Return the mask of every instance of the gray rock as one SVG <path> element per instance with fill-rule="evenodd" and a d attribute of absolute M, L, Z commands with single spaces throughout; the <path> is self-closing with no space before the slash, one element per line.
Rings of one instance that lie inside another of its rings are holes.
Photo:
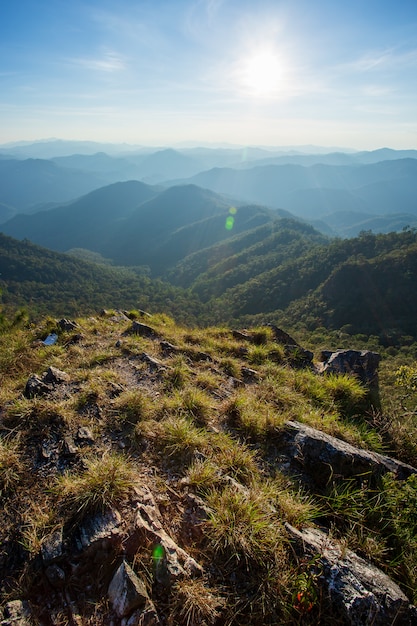
<path fill-rule="evenodd" d="M 324 486 L 331 477 L 340 477 L 347 478 L 371 472 L 381 474 L 392 472 L 398 479 L 405 480 L 411 475 L 417 473 L 417 469 L 390 457 L 366 450 L 360 449 L 348 443 L 301 423 L 289 420 L 286 424 L 286 445 L 289 456 L 303 472 L 307 473 L 317 485 Z"/>
<path fill-rule="evenodd" d="M 320 579 L 330 598 L 335 613 L 342 616 L 342 623 L 357 626 L 383 626 L 394 624 L 409 625 L 416 624 L 416 614 L 415 607 L 410 606 L 409 600 L 394 581 L 389 578 L 386 574 L 351 551 L 343 548 L 326 534 L 315 528 L 311 528 L 300 531 L 286 523 L 287 531 L 299 549 L 310 558 L 318 556 L 322 573 Z"/>
<path fill-rule="evenodd" d="M 144 609 L 136 611 L 128 618 L 126 622 L 126 626 L 160 626 L 161 622 L 156 611 L 155 607 L 151 601 L 148 601 Z"/>
<path fill-rule="evenodd" d="M 63 531 L 62 526 L 53 533 L 47 536 L 44 540 L 41 546 L 41 554 L 44 565 L 49 565 L 53 561 L 57 559 L 62 556 L 63 550 Z"/>
<path fill-rule="evenodd" d="M 24 396 L 29 399 L 31 399 L 38 396 L 42 396 L 47 394 L 51 391 L 51 387 L 50 387 L 41 379 L 36 375 L 31 375 L 27 381 L 24 392 Z"/>
<path fill-rule="evenodd" d="M 78 324 L 76 322 L 63 318 L 57 322 L 62 331 L 66 331 L 68 332 L 74 330 L 78 328 Z"/>
<path fill-rule="evenodd" d="M 170 585 L 173 580 L 187 576 L 199 576 L 203 574 L 203 569 L 195 560 L 176 544 L 163 528 L 159 511 L 151 493 L 147 489 L 143 495 L 142 500 L 137 503 L 137 509 L 135 519 L 135 531 L 125 543 L 126 554 L 134 555 L 141 546 L 147 546 L 152 552 L 153 556 L 155 577 L 158 582 L 164 585 Z"/>
<path fill-rule="evenodd" d="M 151 327 L 142 323 L 133 320 L 130 330 L 131 333 L 141 335 L 139 336 L 150 338 L 156 338 L 160 335 Z"/>
<path fill-rule="evenodd" d="M 121 525 L 122 521 L 119 512 L 114 509 L 103 514 L 99 513 L 86 519 L 78 530 L 76 538 L 76 545 L 79 551 L 84 551 L 89 549 L 96 544 L 101 544 L 103 541 L 108 542 L 113 542 L 120 538 L 122 531 Z"/>
<path fill-rule="evenodd" d="M 172 354 L 176 354 L 181 352 L 181 349 L 167 341 L 160 341 L 160 347 L 162 352 L 169 355 Z"/>
<path fill-rule="evenodd" d="M 46 568 L 45 573 L 46 576 L 51 585 L 57 589 L 59 589 L 63 587 L 65 583 L 66 576 L 64 571 L 56 564 L 52 564 Z"/>
<path fill-rule="evenodd" d="M 150 370 L 154 372 L 157 371 L 161 371 L 166 369 L 165 365 L 164 364 L 148 354 L 144 352 L 143 353 L 139 355 L 139 359 L 143 362 L 147 364 Z"/>
<path fill-rule="evenodd" d="M 120 618 L 129 615 L 133 611 L 139 607 L 144 607 L 149 598 L 145 585 L 138 577 L 129 565 L 123 561 L 112 578 L 108 590 L 108 596 L 114 610 Z"/>
<path fill-rule="evenodd" d="M 50 383 L 54 385 L 61 384 L 69 381 L 70 379 L 69 375 L 65 372 L 62 371 L 57 368 L 50 366 L 45 374 L 43 378 L 43 383 Z"/>
<path fill-rule="evenodd" d="M 253 337 L 248 332 L 244 331 L 233 330 L 232 333 L 233 338 L 243 341 L 251 342 L 253 341 Z"/>
<path fill-rule="evenodd" d="M 284 347 L 284 351 L 285 355 L 289 362 L 292 367 L 297 367 L 302 368 L 311 367 L 313 359 L 314 354 L 310 351 L 305 349 L 298 345 L 286 344 Z"/>
<path fill-rule="evenodd" d="M 242 377 L 245 382 L 255 382 L 259 380 L 259 374 L 256 370 L 246 367 L 242 367 L 241 370 Z"/>
<path fill-rule="evenodd" d="M 74 442 L 73 438 L 70 436 L 65 436 L 63 440 L 63 454 L 68 457 L 73 457 L 77 455 L 78 453 L 78 449 Z"/>
<path fill-rule="evenodd" d="M 343 350 L 338 350 L 334 352 L 324 351 L 321 353 L 322 363 L 319 364 L 318 369 L 320 373 L 334 373 L 355 375 L 360 381 L 370 389 L 376 391 L 379 384 L 377 371 L 381 358 L 379 354 L 371 351 Z"/>
<path fill-rule="evenodd" d="M 271 328 L 273 332 L 274 336 L 274 340 L 278 343 L 284 345 L 299 346 L 299 344 L 287 333 L 273 324 L 267 324 L 267 326 Z"/>
<path fill-rule="evenodd" d="M 94 437 L 90 429 L 86 427 L 82 426 L 80 426 L 77 431 L 76 438 L 80 443 L 89 444 L 91 445 L 94 441 Z"/>

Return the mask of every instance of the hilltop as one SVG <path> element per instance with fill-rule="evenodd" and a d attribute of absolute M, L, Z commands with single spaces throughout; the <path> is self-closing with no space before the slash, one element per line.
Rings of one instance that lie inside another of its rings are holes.
<path fill-rule="evenodd" d="M 1 523 L 1 599 L 5 624 L 65 624 L 260 624 L 345 624 L 362 623 L 389 624 L 400 616 L 402 625 L 415 623 L 416 609 L 408 605 L 417 599 L 415 516 L 417 493 L 414 413 L 402 410 L 401 423 L 385 400 L 388 391 L 393 401 L 392 373 L 383 368 L 378 391 L 378 354 L 362 350 L 312 352 L 281 329 L 271 326 L 233 330 L 222 327 L 199 328 L 180 326 L 165 314 L 112 310 L 84 318 L 55 320 L 49 316 L 26 328 L 17 320 L 4 325 L 0 337 L 1 405 L 0 473 Z"/>

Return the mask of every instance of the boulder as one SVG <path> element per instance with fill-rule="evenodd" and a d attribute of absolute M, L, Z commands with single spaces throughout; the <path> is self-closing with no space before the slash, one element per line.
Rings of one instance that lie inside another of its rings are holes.
<path fill-rule="evenodd" d="M 48 565 L 55 560 L 61 557 L 63 552 L 63 528 L 61 527 L 46 537 L 43 541 L 41 547 L 41 554 L 44 565 Z"/>
<path fill-rule="evenodd" d="M 39 376 L 32 374 L 28 379 L 25 387 L 24 394 L 25 398 L 31 399 L 48 394 L 51 390 L 51 387 L 46 384 Z"/>
<path fill-rule="evenodd" d="M 368 473 L 383 474 L 391 471 L 397 479 L 405 480 L 411 475 L 417 473 L 417 469 L 390 457 L 374 452 L 358 448 L 348 443 L 309 426 L 295 421 L 287 421 L 286 426 L 285 441 L 286 451 L 291 460 L 303 473 L 307 475 L 319 486 L 324 487 L 331 478 L 347 478 L 362 475 Z"/>
<path fill-rule="evenodd" d="M 67 332 L 69 332 L 78 328 L 78 324 L 74 321 L 69 320 L 64 318 L 63 318 L 57 322 L 62 331 Z"/>
<path fill-rule="evenodd" d="M 410 605 L 409 600 L 395 582 L 379 569 L 343 546 L 323 532 L 313 527 L 300 531 L 286 523 L 286 528 L 297 549 L 302 555 L 314 560 L 314 569 L 320 574 L 317 578 L 331 601 L 333 614 L 338 617 L 337 623 L 355 626 L 385 626 L 389 624 L 398 624 L 410 626 L 417 623 L 417 615 L 416 608 Z"/>
<path fill-rule="evenodd" d="M 149 326 L 145 324 L 135 321 L 133 321 L 129 331 L 128 332 L 139 335 L 143 337 L 151 338 L 153 339 L 159 336 L 156 330 Z"/>
<path fill-rule="evenodd" d="M 322 351 L 321 356 L 321 363 L 317 366 L 318 373 L 337 374 L 351 374 L 358 378 L 363 385 L 365 385 L 369 392 L 369 397 L 371 404 L 378 408 L 380 406 L 379 389 L 378 368 L 381 358 L 379 354 L 371 351 L 343 350 L 338 350 L 334 352 L 328 351 Z"/>
<path fill-rule="evenodd" d="M 274 336 L 274 340 L 278 343 L 284 345 L 298 346 L 299 344 L 287 333 L 273 324 L 268 324 L 267 326 L 272 329 Z"/>
<path fill-rule="evenodd" d="M 314 354 L 310 351 L 301 347 L 297 341 L 287 333 L 273 324 L 267 324 L 272 329 L 275 342 L 276 342 L 284 346 L 285 355 L 290 365 L 296 368 L 305 368 L 312 367 L 312 363 Z"/>
<path fill-rule="evenodd" d="M 47 384 L 51 384 L 56 385 L 64 383 L 69 381 L 71 379 L 67 373 L 52 366 L 50 366 L 43 377 L 43 382 Z"/>
<path fill-rule="evenodd" d="M 149 599 L 149 597 L 144 583 L 135 573 L 127 563 L 123 561 L 116 571 L 110 583 L 108 590 L 108 596 L 114 610 L 119 617 L 125 617 L 139 607 L 144 607 Z"/>
<path fill-rule="evenodd" d="M 313 356 L 314 356 L 313 352 L 303 348 L 297 344 L 296 345 L 290 344 L 285 344 L 284 351 L 286 358 L 291 366 L 295 368 L 303 368 L 312 367 Z"/>

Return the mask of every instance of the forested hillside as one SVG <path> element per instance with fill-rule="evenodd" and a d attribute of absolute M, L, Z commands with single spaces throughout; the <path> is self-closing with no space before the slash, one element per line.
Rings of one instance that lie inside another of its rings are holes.
<path fill-rule="evenodd" d="M 180 289 L 157 280 L 151 280 L 140 272 L 136 272 L 131 268 L 118 268 L 86 262 L 36 246 L 27 241 L 21 242 L 0 234 L 0 285 L 2 292 L 1 301 L 6 310 L 15 310 L 22 307 L 31 318 L 37 317 L 41 314 L 52 315 L 87 313 L 110 307 L 129 309 L 163 310 L 172 314 L 177 318 L 189 322 L 195 322 L 202 310 L 198 298 Z"/>
<path fill-rule="evenodd" d="M 65 304 L 70 312 L 84 312 L 107 306 L 159 309 L 175 315 L 179 320 L 192 320 L 200 324 L 225 323 L 283 322 L 312 330 L 323 326 L 329 329 L 342 329 L 352 334 L 376 335 L 388 345 L 396 345 L 417 338 L 417 322 L 414 313 L 417 306 L 417 233 L 413 230 L 383 235 L 363 232 L 358 238 L 346 240 L 328 240 L 304 223 L 284 218 L 268 222 L 187 257 L 166 272 L 164 281 L 149 278 L 146 268 L 120 267 L 86 262 L 3 236 L 0 240 L 0 269 L 4 303 L 13 307 L 28 306 L 33 312 L 57 312 Z M 186 247 L 188 232 L 186 228 L 176 232 L 177 241 L 183 240 Z M 165 261 L 175 257 L 176 249 L 174 244 L 172 250 L 167 246 Z"/>

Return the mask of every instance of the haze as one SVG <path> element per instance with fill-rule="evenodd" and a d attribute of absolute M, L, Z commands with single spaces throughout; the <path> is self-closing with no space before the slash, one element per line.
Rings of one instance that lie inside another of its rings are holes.
<path fill-rule="evenodd" d="M 341 2 L 330 0 L 253 1 L 241 0 L 93 0 L 87 1 L 21 0 L 2 4 L 0 27 L 0 143 L 55 137 L 148 145 L 177 145 L 185 142 L 272 146 L 308 144 L 372 150 L 384 146 L 400 149 L 417 147 L 417 3 L 413 0 L 377 0 Z"/>

